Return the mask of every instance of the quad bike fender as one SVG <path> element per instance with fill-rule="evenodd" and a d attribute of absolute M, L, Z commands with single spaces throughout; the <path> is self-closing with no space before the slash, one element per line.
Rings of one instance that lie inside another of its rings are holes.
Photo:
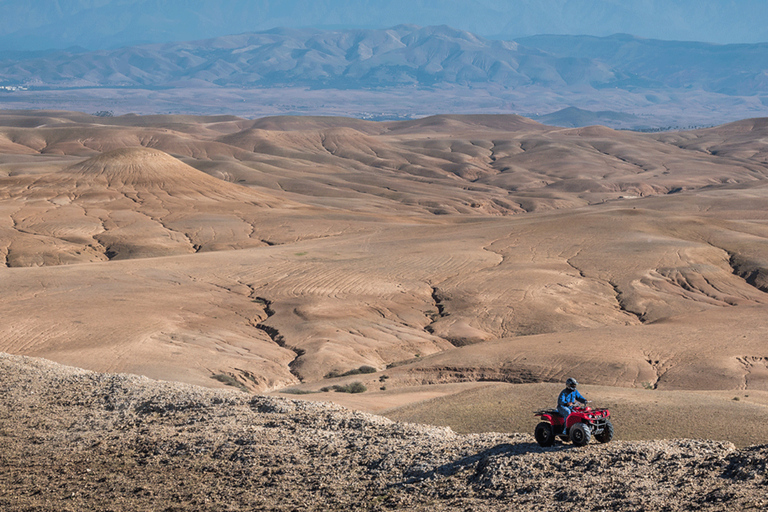
<path fill-rule="evenodd" d="M 559 426 L 563 425 L 564 421 L 560 415 L 554 414 L 545 413 L 540 416 L 543 420 L 547 421 L 554 426 Z"/>
<path fill-rule="evenodd" d="M 566 431 L 570 431 L 571 427 L 579 423 L 582 423 L 582 419 L 579 415 L 573 414 L 572 414 L 568 416 L 566 423 Z M 564 423 L 561 419 L 560 424 Z"/>

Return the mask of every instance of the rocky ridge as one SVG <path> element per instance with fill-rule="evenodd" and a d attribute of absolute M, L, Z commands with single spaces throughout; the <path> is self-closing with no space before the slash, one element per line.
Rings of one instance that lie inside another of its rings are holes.
<path fill-rule="evenodd" d="M 259 396 L 233 391 L 215 390 L 121 374 L 102 374 L 61 366 L 45 360 L 0 354 L 3 379 L 0 385 L 0 509 L 5 510 L 329 510 L 344 509 L 361 510 L 569 510 L 576 506 L 588 510 L 764 510 L 768 503 L 768 479 L 765 472 L 768 445 L 737 450 L 732 444 L 712 441 L 675 440 L 642 442 L 617 442 L 578 449 L 562 444 L 542 450 L 528 434 L 499 434 L 459 435 L 448 429 L 396 422 L 330 405 Z"/>

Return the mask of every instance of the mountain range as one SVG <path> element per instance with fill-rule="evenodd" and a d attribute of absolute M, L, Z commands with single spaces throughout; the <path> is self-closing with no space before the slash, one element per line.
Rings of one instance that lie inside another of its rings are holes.
<path fill-rule="evenodd" d="M 478 86 L 492 84 L 506 89 L 540 85 L 555 90 L 582 88 L 636 90 L 695 90 L 741 96 L 768 94 L 768 43 L 727 45 L 649 40 L 623 34 L 607 37 L 538 36 L 512 41 L 492 40 L 446 26 L 420 27 L 413 25 L 401 25 L 385 30 L 346 30 L 280 29 L 188 42 L 147 45 L 100 51 L 64 50 L 41 54 L 10 54 L 0 61 L 0 85 L 28 85 L 47 88 L 104 87 L 186 87 L 203 85 L 249 87 L 303 86 L 313 88 L 357 89 L 408 86 L 430 87 L 440 85 Z"/>

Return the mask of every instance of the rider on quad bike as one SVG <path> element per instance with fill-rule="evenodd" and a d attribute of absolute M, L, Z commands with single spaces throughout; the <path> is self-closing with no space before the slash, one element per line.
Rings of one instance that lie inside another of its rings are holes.
<path fill-rule="evenodd" d="M 558 397 L 557 404 L 557 410 L 564 419 L 562 435 L 567 435 L 566 426 L 568 417 L 572 412 L 577 401 L 586 405 L 588 401 L 583 397 L 577 389 L 578 383 L 574 378 L 568 378 L 565 383 L 566 388 L 562 390 Z"/>
<path fill-rule="evenodd" d="M 558 436 L 565 440 L 569 440 L 577 446 L 583 446 L 589 443 L 592 437 L 601 443 L 606 443 L 612 441 L 614 434 L 614 429 L 610 419 L 610 412 L 606 409 L 593 409 L 586 405 L 587 401 L 576 389 L 578 383 L 570 377 L 566 382 L 566 388 L 559 395 L 557 409 L 552 409 L 536 411 L 534 414 L 544 420 L 535 427 L 534 437 L 539 445 L 545 447 L 552 446 Z M 581 402 L 584 406 L 576 406 L 576 402 Z"/>

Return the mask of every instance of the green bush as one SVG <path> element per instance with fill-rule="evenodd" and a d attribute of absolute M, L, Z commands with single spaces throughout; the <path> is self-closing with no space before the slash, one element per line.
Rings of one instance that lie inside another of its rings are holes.
<path fill-rule="evenodd" d="M 367 391 L 367 388 L 362 382 L 356 381 L 350 384 L 342 385 L 336 385 L 328 387 L 324 387 L 319 390 L 322 392 L 326 392 L 331 391 L 347 393 L 362 393 Z"/>
<path fill-rule="evenodd" d="M 362 393 L 367 391 L 366 386 L 362 382 L 356 381 L 350 384 L 343 386 L 337 391 L 341 392 L 354 393 Z"/>

